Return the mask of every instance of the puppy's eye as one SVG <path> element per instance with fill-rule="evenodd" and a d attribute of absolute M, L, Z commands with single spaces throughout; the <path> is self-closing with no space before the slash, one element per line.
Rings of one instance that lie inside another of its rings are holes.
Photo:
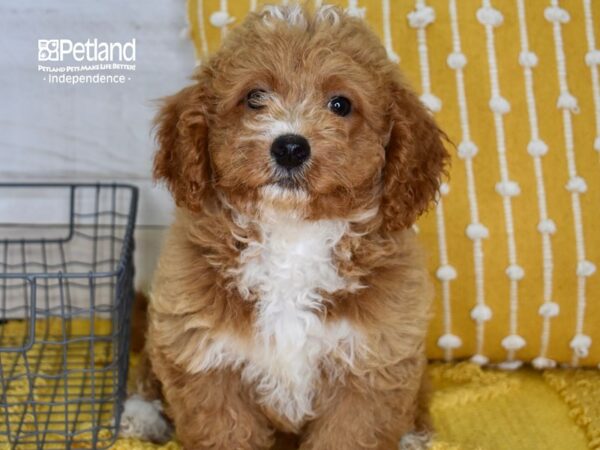
<path fill-rule="evenodd" d="M 337 115 L 344 117 L 351 113 L 352 106 L 350 101 L 348 98 L 341 96 L 334 96 L 329 100 L 328 107 L 331 111 Z"/>
<path fill-rule="evenodd" d="M 254 109 L 260 109 L 264 107 L 266 102 L 267 94 L 266 90 L 258 89 L 253 89 L 248 92 L 246 96 L 246 103 L 249 108 Z"/>

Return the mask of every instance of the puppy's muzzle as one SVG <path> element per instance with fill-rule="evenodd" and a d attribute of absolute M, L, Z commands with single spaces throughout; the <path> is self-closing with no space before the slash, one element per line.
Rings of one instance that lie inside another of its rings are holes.
<path fill-rule="evenodd" d="M 271 146 L 271 154 L 277 165 L 286 169 L 291 170 L 300 166 L 309 158 L 311 152 L 309 142 L 303 136 L 292 134 L 286 134 L 278 137 L 274 140 Z"/>

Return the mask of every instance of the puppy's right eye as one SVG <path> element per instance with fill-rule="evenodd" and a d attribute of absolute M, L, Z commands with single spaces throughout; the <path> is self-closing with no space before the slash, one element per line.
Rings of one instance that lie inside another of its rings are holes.
<path fill-rule="evenodd" d="M 264 107 L 266 102 L 267 96 L 267 91 L 260 89 L 253 89 L 247 93 L 246 98 L 246 104 L 249 108 L 254 109 L 260 109 Z"/>

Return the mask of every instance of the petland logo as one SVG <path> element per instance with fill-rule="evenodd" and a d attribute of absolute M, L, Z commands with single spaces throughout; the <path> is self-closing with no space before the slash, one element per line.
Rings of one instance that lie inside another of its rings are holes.
<path fill-rule="evenodd" d="M 74 42 L 69 39 L 53 39 L 49 40 L 41 39 L 38 42 L 38 61 L 65 61 L 65 57 L 71 56 L 73 60 L 80 62 L 84 61 L 93 62 L 113 62 L 117 60 L 121 62 L 135 62 L 136 42 L 135 38 L 126 43 L 114 42 L 99 42 L 98 39 L 89 39 L 85 42 Z"/>
<path fill-rule="evenodd" d="M 121 72 L 126 71 L 135 71 L 136 51 L 136 39 L 125 42 L 102 42 L 95 38 L 88 39 L 84 42 L 75 42 L 69 39 L 38 39 L 38 70 L 46 75 L 43 79 L 51 84 L 121 84 L 132 79 Z M 43 62 L 50 65 L 39 64 Z"/>

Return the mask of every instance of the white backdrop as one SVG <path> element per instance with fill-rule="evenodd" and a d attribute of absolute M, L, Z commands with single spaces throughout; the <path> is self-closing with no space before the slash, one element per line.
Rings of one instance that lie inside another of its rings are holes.
<path fill-rule="evenodd" d="M 184 0 L 157 0 L 131 1 L 113 0 L 93 1 L 69 0 L 1 0 L 0 5 L 0 181 L 121 181 L 136 184 L 140 189 L 140 208 L 138 214 L 137 251 L 138 285 L 146 286 L 151 273 L 164 225 L 171 221 L 172 203 L 164 189 L 154 186 L 150 177 L 154 145 L 151 133 L 151 121 L 156 110 L 155 99 L 173 93 L 186 84 L 194 68 L 193 48 L 189 40 L 181 38 L 181 30 L 186 27 Z M 125 85 L 105 84 L 70 85 L 49 84 L 38 70 L 37 39 L 68 39 L 84 41 L 89 38 L 104 41 L 127 41 L 136 38 L 136 70 Z M 66 215 L 56 213 L 56 206 L 50 201 L 42 203 L 39 208 L 19 209 L 19 203 L 5 195 L 0 198 L 0 222 L 12 219 L 42 221 Z"/>

